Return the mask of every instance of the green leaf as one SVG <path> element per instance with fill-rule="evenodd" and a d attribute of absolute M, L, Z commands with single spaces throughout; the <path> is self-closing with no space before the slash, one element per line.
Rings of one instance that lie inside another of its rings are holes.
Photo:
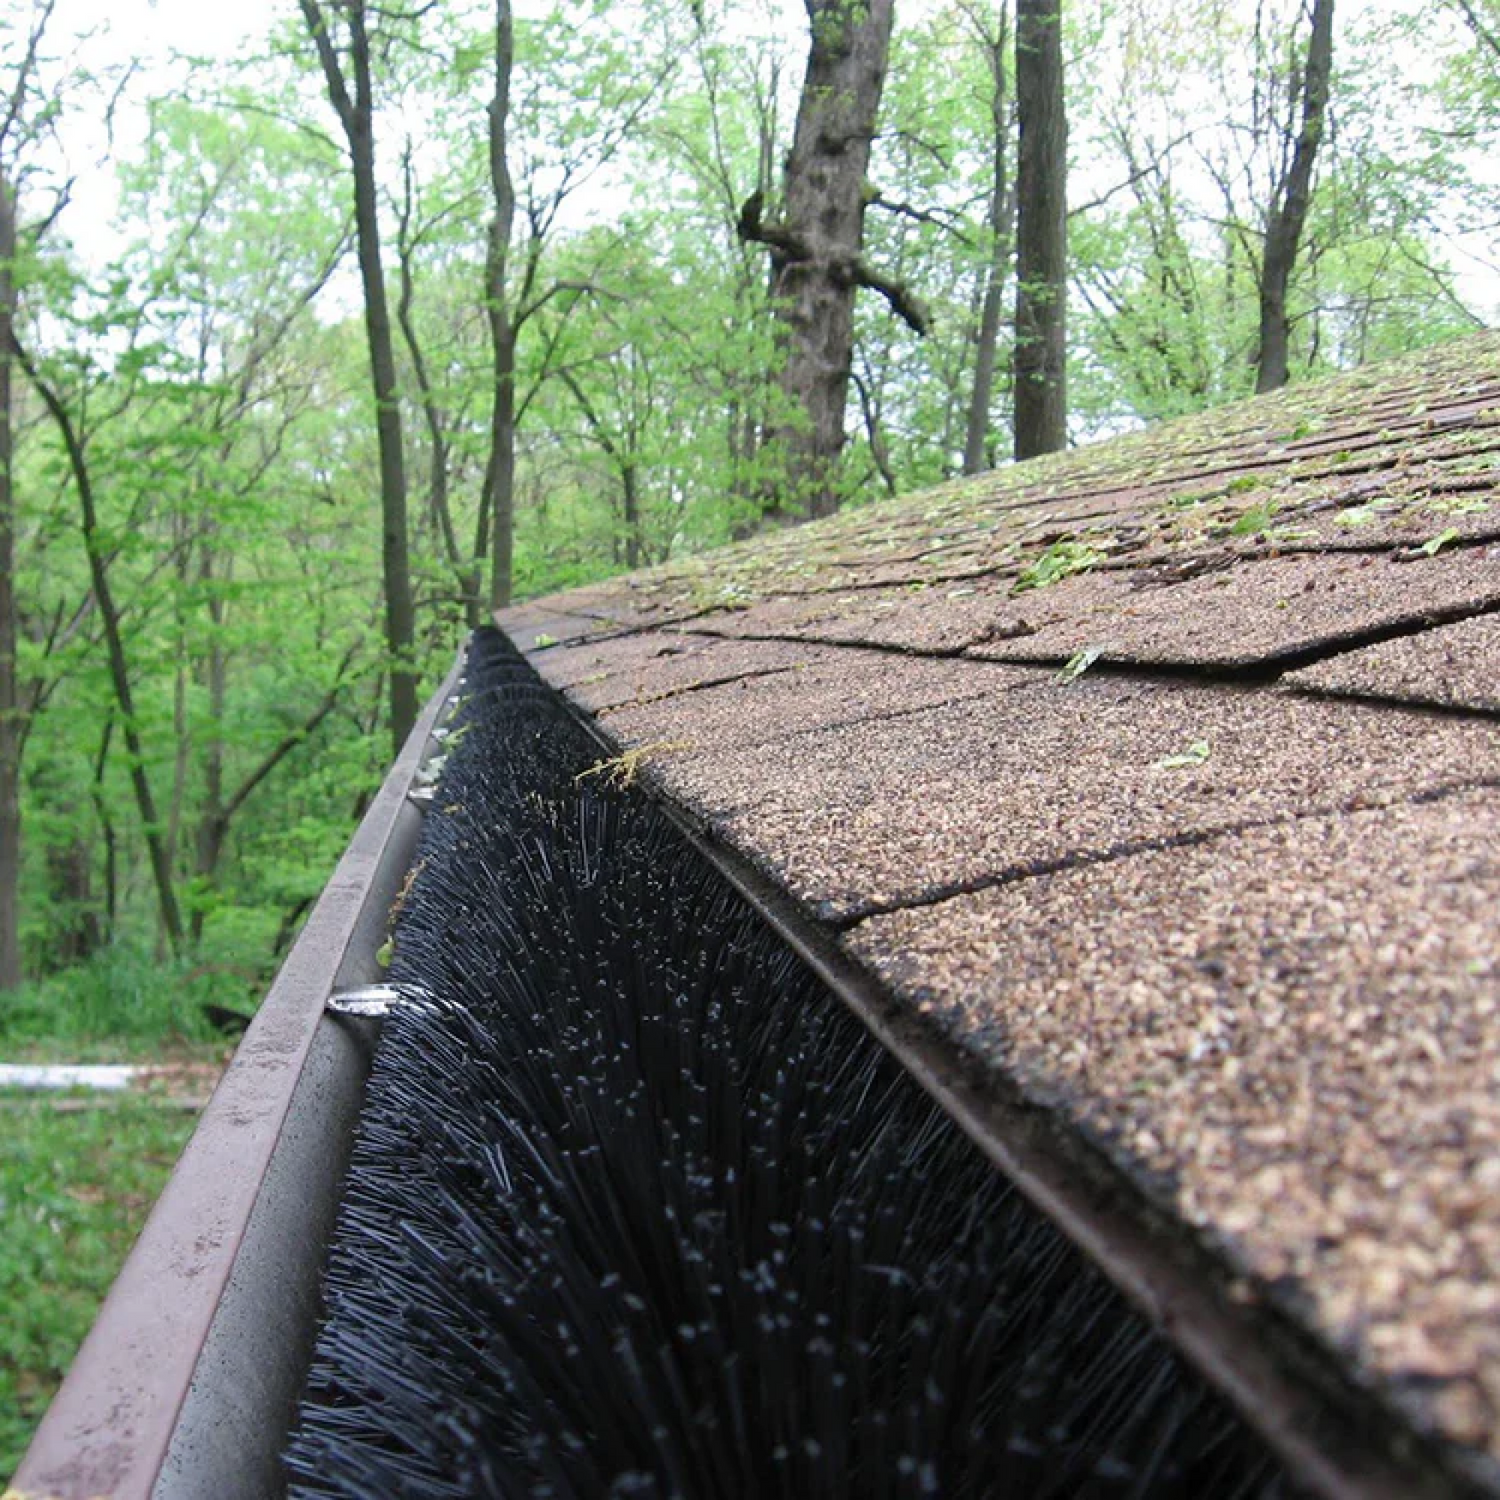
<path fill-rule="evenodd" d="M 1209 759 L 1211 752 L 1210 744 L 1204 739 L 1192 743 L 1183 751 L 1166 756 L 1154 763 L 1158 769 L 1179 769 L 1196 767 L 1203 764 Z"/>
<path fill-rule="evenodd" d="M 539 649 L 553 646 L 557 644 L 557 639 L 549 634 L 543 633 L 537 633 L 534 638 L 534 648 Z"/>
<path fill-rule="evenodd" d="M 1266 530 L 1271 522 L 1274 506 L 1271 501 L 1248 508 L 1238 519 L 1230 529 L 1231 535 L 1238 536 L 1256 535 Z"/>
<path fill-rule="evenodd" d="M 1421 545 L 1418 550 L 1424 555 L 1430 557 L 1434 556 L 1444 548 L 1460 539 L 1460 533 L 1454 528 L 1450 527 L 1445 529 Z"/>
<path fill-rule="evenodd" d="M 1012 595 L 1049 586 L 1073 574 L 1088 570 L 1104 559 L 1105 554 L 1085 544 L 1064 539 L 1054 543 L 1022 570 L 1011 590 Z"/>
<path fill-rule="evenodd" d="M 1091 645 L 1083 648 L 1074 654 L 1061 669 L 1058 675 L 1060 680 L 1066 683 L 1074 681 L 1085 673 L 1102 656 L 1103 648 Z"/>

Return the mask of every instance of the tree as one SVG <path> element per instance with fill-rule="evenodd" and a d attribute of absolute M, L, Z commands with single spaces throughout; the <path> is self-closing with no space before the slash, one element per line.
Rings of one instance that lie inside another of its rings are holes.
<path fill-rule="evenodd" d="M 15 504 L 12 473 L 13 457 L 12 374 L 15 317 L 17 301 L 14 273 L 18 242 L 14 203 L 4 158 L 0 155 L 0 992 L 14 988 L 21 980 L 19 932 L 20 812 L 20 737 L 17 656 L 17 617 L 14 590 L 15 558 Z"/>
<path fill-rule="evenodd" d="M 680 290 L 666 304 L 670 314 L 657 329 L 667 357 L 685 356 L 699 397 L 693 401 L 696 478 L 679 511 L 694 545 L 755 531 L 773 483 L 766 441 L 779 395 L 776 385 L 780 364 L 764 251 L 738 232 L 741 206 L 749 196 L 768 204 L 776 191 L 778 163 L 788 146 L 782 124 L 791 112 L 786 81 L 800 63 L 773 0 L 755 5 L 721 2 L 695 5 L 691 60 L 642 138 L 643 149 L 634 156 L 631 186 L 638 203 L 656 207 L 632 214 L 625 228 L 630 242 L 646 244 L 655 263 Z M 663 199 L 662 183 L 681 184 L 681 191 Z"/>
<path fill-rule="evenodd" d="M 34 90 L 39 51 L 53 12 L 53 0 L 36 3 L 0 118 L 0 994 L 21 982 L 20 920 L 21 818 L 20 783 L 23 740 L 23 707 L 18 656 L 18 605 L 15 585 L 17 510 L 13 468 L 15 419 L 13 367 L 17 349 L 15 330 L 18 306 L 17 262 L 20 243 L 16 192 L 19 176 L 14 167 L 28 123 L 30 96 Z"/>
<path fill-rule="evenodd" d="M 1333 41 L 1333 0 L 1313 0 L 1308 47 L 1303 65 L 1292 76 L 1288 102 L 1295 107 L 1300 95 L 1301 125 L 1275 183 L 1267 218 L 1259 288 L 1260 324 L 1256 387 L 1258 393 L 1285 386 L 1289 377 L 1288 345 L 1290 324 L 1286 297 L 1309 209 L 1313 169 L 1323 134 L 1331 84 Z"/>
<path fill-rule="evenodd" d="M 345 50 L 354 79 L 352 96 L 341 55 L 319 0 L 299 0 L 301 11 L 316 46 L 327 90 L 346 138 L 353 181 L 356 239 L 376 413 L 382 516 L 382 555 L 387 646 L 390 654 L 390 703 L 392 740 L 398 754 L 416 720 L 418 675 L 414 657 L 415 620 L 408 551 L 407 493 L 400 399 L 391 321 L 382 263 L 379 223 L 370 38 L 365 0 L 345 0 L 337 7 L 347 23 Z"/>
<path fill-rule="evenodd" d="M 1067 135 L 1062 59 L 1061 0 L 1017 0 L 1015 68 L 1019 138 L 1017 178 L 1017 285 L 1015 356 L 1015 458 L 1019 460 L 1066 447 Z"/>
<path fill-rule="evenodd" d="M 182 950 L 184 934 L 168 845 L 150 776 L 135 701 L 135 691 L 127 656 L 121 613 L 110 577 L 108 547 L 102 533 L 92 471 L 77 427 L 61 395 L 19 344 L 15 344 L 16 356 L 45 405 L 64 446 L 79 505 L 79 526 L 89 571 L 91 590 L 104 633 L 109 675 L 130 760 L 129 774 L 148 850 L 162 929 L 174 953 Z"/>
<path fill-rule="evenodd" d="M 810 47 L 792 147 L 785 166 L 783 217 L 775 222 L 764 218 L 764 200 L 758 192 L 743 205 L 738 226 L 742 237 L 770 247 L 773 302 L 785 334 L 786 353 L 780 379 L 788 414 L 771 429 L 784 477 L 773 510 L 790 498 L 810 516 L 830 515 L 840 502 L 836 468 L 844 442 L 844 415 L 850 381 L 855 293 L 860 286 L 876 290 L 915 331 L 926 331 L 927 314 L 906 288 L 871 268 L 861 256 L 870 152 L 885 78 L 893 16 L 893 0 L 805 0 L 810 26 Z"/>
<path fill-rule="evenodd" d="M 990 81 L 990 179 L 985 224 L 989 248 L 984 274 L 979 318 L 975 330 L 974 369 L 966 419 L 962 472 L 971 476 L 989 465 L 987 449 L 1006 279 L 1012 253 L 1016 210 L 1016 185 L 1009 171 L 1014 105 L 1008 82 L 1008 2 L 1001 0 L 989 14 L 976 3 L 962 6 L 976 45 L 983 55 Z"/>
<path fill-rule="evenodd" d="M 493 94 L 487 109 L 488 166 L 493 212 L 489 225 L 484 275 L 484 299 L 491 340 L 493 379 L 489 459 L 484 483 L 483 515 L 488 518 L 491 550 L 490 605 L 497 610 L 510 605 L 513 567 L 517 324 L 508 298 L 508 265 L 517 200 L 510 168 L 508 142 L 511 81 L 515 57 L 514 24 L 510 0 L 497 0 L 494 34 Z M 535 271 L 534 257 L 529 269 Z"/>
<path fill-rule="evenodd" d="M 575 312 L 610 294 L 608 254 L 568 272 L 548 274 L 548 248 L 563 238 L 558 221 L 568 201 L 625 149 L 678 63 L 672 9 L 646 6 L 629 18 L 597 0 L 591 7 L 560 6 L 528 32 L 529 54 L 521 118 L 511 97 L 516 52 L 509 0 L 497 0 L 494 88 L 488 111 L 490 188 L 493 205 L 485 269 L 485 303 L 491 325 L 493 388 L 490 458 L 486 478 L 492 560 L 491 599 L 496 608 L 509 604 L 513 590 L 516 438 L 521 421 L 540 388 L 561 366 Z M 511 131 L 518 124 L 527 148 L 513 177 Z M 519 364 L 522 337 L 535 344 L 524 390 Z M 559 96 L 590 101 L 588 109 L 565 108 L 559 119 L 554 100 Z"/>

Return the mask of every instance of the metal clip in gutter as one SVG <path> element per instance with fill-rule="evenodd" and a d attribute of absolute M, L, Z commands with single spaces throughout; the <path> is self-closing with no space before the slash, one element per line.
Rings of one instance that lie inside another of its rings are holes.
<path fill-rule="evenodd" d="M 354 988 L 337 991 L 329 996 L 325 1009 L 332 1014 L 365 1018 L 383 1019 L 396 1010 L 430 1011 L 436 1008 L 436 997 L 424 986 L 413 983 L 375 983 Z"/>

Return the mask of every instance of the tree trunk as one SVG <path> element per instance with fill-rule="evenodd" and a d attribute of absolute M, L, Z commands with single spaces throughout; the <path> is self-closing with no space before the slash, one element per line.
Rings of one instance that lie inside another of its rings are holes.
<path fill-rule="evenodd" d="M 204 670 L 208 701 L 209 731 L 204 747 L 202 800 L 195 838 L 194 874 L 200 888 L 213 878 L 221 851 L 224 792 L 224 719 L 227 697 L 227 664 L 224 646 L 225 606 L 224 593 L 217 585 L 212 537 L 203 548 L 200 579 L 207 593 L 212 632 Z M 190 917 L 191 935 L 195 944 L 202 939 L 206 916 L 205 891 L 200 889 Z M 232 573 L 232 557 L 226 556 L 223 581 L 227 583 Z"/>
<path fill-rule="evenodd" d="M 415 247 L 410 231 L 413 192 L 410 153 L 405 161 L 405 190 L 398 227 L 399 292 L 397 302 L 397 320 L 410 358 L 417 394 L 429 434 L 428 505 L 463 604 L 466 623 L 473 630 L 482 623 L 481 602 L 482 569 L 473 557 L 465 558 L 459 547 L 450 498 L 451 423 L 429 378 L 427 361 L 416 326 L 413 308 L 415 293 Z"/>
<path fill-rule="evenodd" d="M 1061 37 L 1061 0 L 1016 0 L 1016 87 L 1019 134 L 1017 182 L 1017 285 L 1015 351 L 1015 458 L 1019 460 L 1066 447 L 1065 323 L 1067 260 L 1066 225 L 1067 135 Z"/>
<path fill-rule="evenodd" d="M 114 717 L 112 711 L 105 721 L 94 763 L 90 794 L 99 823 L 103 841 L 105 890 L 104 919 L 101 942 L 111 942 L 114 933 L 118 908 L 118 840 L 105 786 L 105 780 L 114 725 Z"/>
<path fill-rule="evenodd" d="M 639 473 L 637 463 L 632 459 L 621 463 L 622 502 L 625 537 L 625 558 L 627 568 L 633 571 L 641 566 L 644 560 L 644 549 L 639 494 Z"/>
<path fill-rule="evenodd" d="M 507 608 L 512 601 L 513 583 L 515 491 L 515 336 L 505 309 L 490 309 L 494 391 L 491 420 L 491 442 L 484 491 L 488 508 L 491 575 L 490 604 L 492 611 Z"/>
<path fill-rule="evenodd" d="M 1003 317 L 1005 282 L 1012 252 L 1016 203 L 1014 185 L 1008 174 L 1012 115 L 1006 68 L 1008 31 L 1006 3 L 998 6 L 994 32 L 976 29 L 991 77 L 991 185 L 986 220 L 990 246 L 976 336 L 974 377 L 967 415 L 962 472 L 972 476 L 991 465 L 988 443 L 1000 330 Z"/>
<path fill-rule="evenodd" d="M 354 75 L 354 94 L 351 99 L 342 66 L 317 0 L 300 0 L 302 12 L 316 45 L 331 100 L 343 127 L 349 149 L 354 186 L 356 239 L 375 402 L 382 505 L 382 553 L 387 647 L 391 656 L 390 705 L 393 745 L 398 754 L 417 717 L 417 675 L 414 658 L 414 612 L 408 556 L 407 497 L 401 414 L 391 323 L 380 248 L 370 55 L 364 0 L 344 0 L 337 8 L 349 18 L 349 53 Z"/>
<path fill-rule="evenodd" d="M 1314 0 L 1307 58 L 1301 82 L 1302 122 L 1289 164 L 1276 186 L 1268 218 L 1259 289 L 1260 335 L 1256 392 L 1270 391 L 1285 385 L 1289 378 L 1289 323 L 1287 295 L 1310 205 L 1312 171 L 1323 131 L 1330 91 L 1333 43 L 1333 0 Z"/>
<path fill-rule="evenodd" d="M 21 745 L 17 672 L 17 611 L 14 589 L 15 508 L 12 481 L 12 352 L 16 291 L 13 273 L 17 244 L 14 202 L 8 182 L 0 172 L 0 992 L 15 988 L 21 981 L 19 934 L 20 817 L 19 784 Z"/>
<path fill-rule="evenodd" d="M 805 0 L 811 31 L 811 44 L 792 145 L 785 169 L 785 229 L 795 244 L 773 250 L 773 296 L 787 342 L 780 385 L 789 416 L 777 416 L 770 431 L 787 479 L 784 497 L 812 517 L 830 514 L 838 507 L 837 469 L 844 441 L 844 418 L 851 372 L 854 303 L 859 280 L 852 270 L 861 253 L 869 158 L 885 78 L 894 0 Z"/>
<path fill-rule="evenodd" d="M 514 516 L 516 332 L 507 298 L 507 272 L 515 209 L 515 194 L 508 161 L 508 123 L 510 86 L 514 60 L 514 30 L 510 0 L 497 0 L 496 11 L 493 94 L 488 109 L 489 172 L 494 209 L 489 228 L 484 287 L 492 351 L 493 392 L 489 457 L 486 471 L 484 501 L 489 519 L 491 558 L 490 605 L 495 611 L 509 606 L 512 597 Z"/>
<path fill-rule="evenodd" d="M 183 935 L 172 870 L 148 770 L 121 627 L 121 617 L 110 582 L 105 548 L 99 536 L 99 521 L 91 474 L 82 441 L 60 394 L 50 385 L 12 337 L 11 346 L 60 434 L 79 499 L 81 530 L 94 598 L 103 630 L 109 673 L 128 754 L 130 777 L 151 866 L 162 930 L 174 954 L 182 951 Z"/>
<path fill-rule="evenodd" d="M 86 962 L 102 946 L 103 932 L 94 903 L 92 883 L 92 863 L 88 846 L 82 838 L 74 837 L 47 849 L 46 860 L 50 906 L 54 915 L 47 955 L 48 968 L 62 969 Z"/>

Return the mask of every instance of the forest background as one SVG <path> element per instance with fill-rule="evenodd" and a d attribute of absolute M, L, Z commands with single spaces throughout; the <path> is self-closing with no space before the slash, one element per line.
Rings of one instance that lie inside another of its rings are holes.
<path fill-rule="evenodd" d="M 327 877 L 416 699 L 488 606 L 716 545 L 765 525 L 780 358 L 765 247 L 744 236 L 746 203 L 775 218 L 808 45 L 808 12 L 792 3 L 668 0 L 511 6 L 455 0 L 367 10 L 358 0 L 282 0 L 248 12 L 232 56 L 170 58 L 77 0 L 6 0 L 0 16 L 0 310 L 13 305 L 14 343 L 0 370 L 9 445 L 0 497 L 0 1043 L 76 1015 L 78 1037 L 128 1035 L 141 996 L 141 1027 L 202 1031 L 201 999 L 248 1005 Z M 1312 0 L 1068 0 L 1061 19 L 1068 122 L 1067 440 L 1079 443 L 1248 395 L 1257 384 L 1258 299 L 1268 239 L 1306 121 Z M 913 0 L 898 7 L 866 194 L 864 258 L 925 313 L 922 336 L 880 296 L 860 294 L 837 502 L 867 505 L 1010 456 L 1017 157 L 1014 16 L 1005 0 Z M 1288 296 L 1289 378 L 1300 381 L 1483 327 L 1495 316 L 1494 228 L 1500 221 L 1500 0 L 1339 0 L 1327 105 Z M 390 307 L 389 396 L 376 399 L 351 161 L 368 150 L 372 215 Z M 409 588 L 409 645 L 390 646 L 395 548 Z M 404 482 L 405 518 L 381 507 L 397 464 Z"/>

